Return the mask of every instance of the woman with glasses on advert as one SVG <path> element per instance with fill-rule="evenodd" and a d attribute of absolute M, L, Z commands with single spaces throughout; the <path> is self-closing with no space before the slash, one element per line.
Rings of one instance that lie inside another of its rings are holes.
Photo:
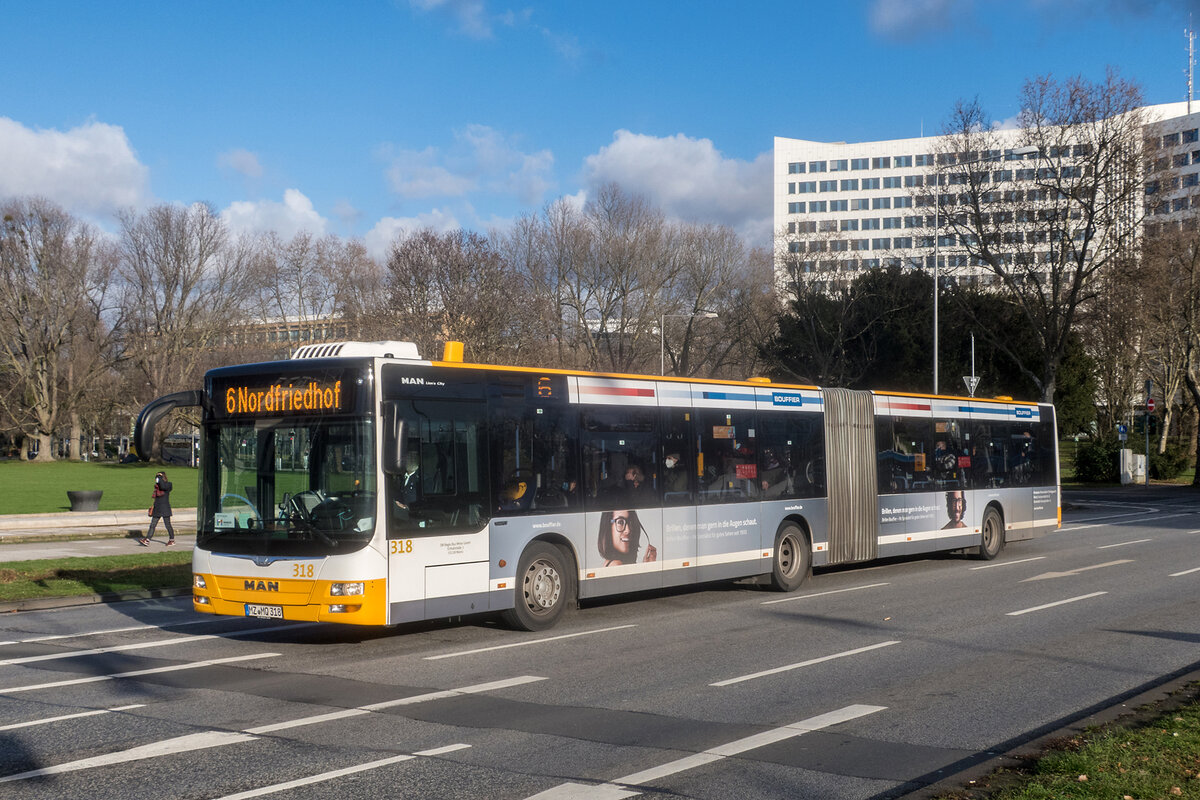
<path fill-rule="evenodd" d="M 598 546 L 600 554 L 605 560 L 605 566 L 625 565 L 637 563 L 641 540 L 644 530 L 635 510 L 614 510 L 601 514 L 598 538 Z M 652 562 L 657 560 L 657 549 L 649 542 L 648 533 L 645 552 L 641 562 Z"/>

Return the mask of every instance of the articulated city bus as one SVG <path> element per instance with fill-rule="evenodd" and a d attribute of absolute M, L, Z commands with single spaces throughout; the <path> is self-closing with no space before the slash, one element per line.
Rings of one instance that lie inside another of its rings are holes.
<path fill-rule="evenodd" d="M 1044 404 L 781 385 L 764 380 L 714 381 L 463 364 L 461 344 L 449 343 L 442 361 L 421 360 L 411 342 L 346 342 L 300 347 L 290 360 L 212 369 L 203 389 L 162 397 L 142 410 L 135 435 L 138 453 L 148 458 L 155 424 L 175 406 L 201 406 L 200 490 L 194 568 L 193 607 L 202 613 L 379 625 L 498 611 L 514 627 L 533 631 L 549 627 L 578 599 L 718 580 L 751 579 L 785 592 L 798 588 L 814 566 L 863 562 L 882 557 L 954 550 L 994 559 L 1007 541 L 1028 539 L 1061 523 L 1055 409 Z"/>

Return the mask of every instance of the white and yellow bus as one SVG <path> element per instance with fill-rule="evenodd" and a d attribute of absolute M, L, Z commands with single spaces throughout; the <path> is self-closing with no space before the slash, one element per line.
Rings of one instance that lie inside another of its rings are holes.
<path fill-rule="evenodd" d="M 176 405 L 202 406 L 201 468 L 193 599 L 196 611 L 213 614 L 380 625 L 494 612 L 526 631 L 548 628 L 578 599 L 711 581 L 752 578 L 785 592 L 798 588 L 813 567 L 934 551 L 963 551 L 994 559 L 1005 543 L 1052 531 L 1061 521 L 1054 407 L 1035 403 L 846 390 L 750 381 L 714 381 L 463 364 L 461 344 L 449 343 L 442 361 L 421 360 L 411 342 L 347 342 L 300 347 L 290 360 L 214 369 L 205 376 L 205 389 L 162 397 L 142 410 L 135 435 L 138 454 L 148 458 L 155 423 Z"/>

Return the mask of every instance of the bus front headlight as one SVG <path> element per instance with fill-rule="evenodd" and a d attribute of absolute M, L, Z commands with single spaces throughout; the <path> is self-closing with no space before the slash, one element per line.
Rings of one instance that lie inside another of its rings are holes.
<path fill-rule="evenodd" d="M 365 587 L 363 582 L 354 582 L 352 583 L 335 583 L 331 584 L 330 591 L 330 596 L 355 596 L 363 594 Z"/>
<path fill-rule="evenodd" d="M 194 574 L 194 588 L 205 589 L 207 588 L 206 583 L 204 576 L 200 574 Z"/>

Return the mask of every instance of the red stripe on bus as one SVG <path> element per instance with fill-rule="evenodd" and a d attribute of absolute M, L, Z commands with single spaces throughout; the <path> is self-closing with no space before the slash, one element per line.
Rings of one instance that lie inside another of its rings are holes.
<path fill-rule="evenodd" d="M 911 410 L 930 410 L 931 406 L 928 404 L 904 403 L 898 403 L 893 400 L 890 404 L 891 408 L 895 409 L 895 408 Z"/>
<path fill-rule="evenodd" d="M 655 390 L 642 388 L 600 387 L 581 386 L 581 391 L 587 393 L 614 396 L 651 397 L 655 397 Z"/>

